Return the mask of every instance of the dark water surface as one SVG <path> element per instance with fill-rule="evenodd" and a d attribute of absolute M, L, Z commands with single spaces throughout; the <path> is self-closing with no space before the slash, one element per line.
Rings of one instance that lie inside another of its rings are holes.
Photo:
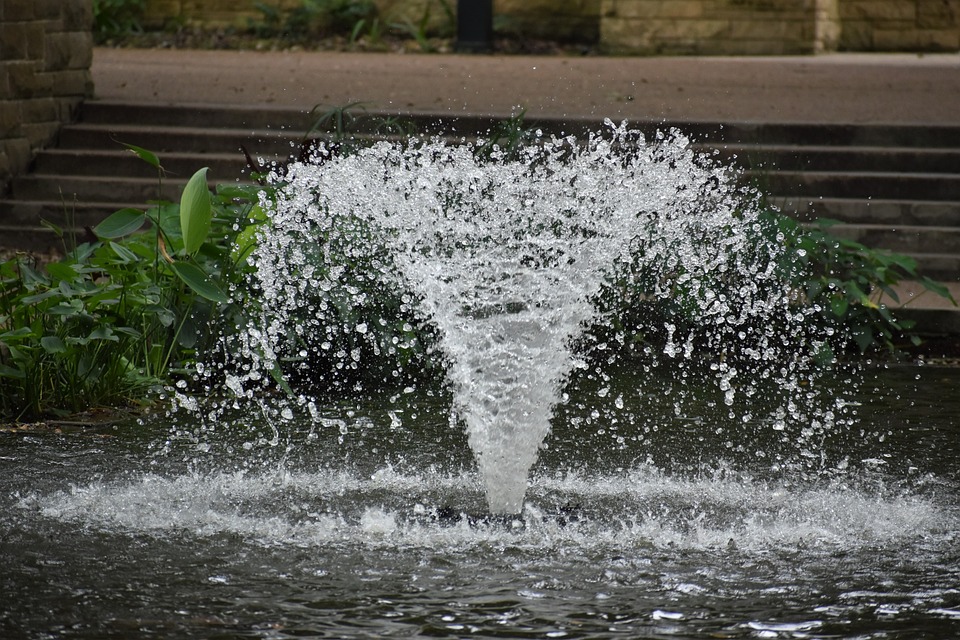
<path fill-rule="evenodd" d="M 323 428 L 286 435 L 273 447 L 230 431 L 188 445 L 209 455 L 184 457 L 181 443 L 162 455 L 169 428 L 158 424 L 69 433 L 0 433 L 0 638 L 234 638 L 377 637 L 632 638 L 950 638 L 960 636 L 960 370 L 904 367 L 867 371 L 855 400 L 856 420 L 816 444 L 813 464 L 786 472 L 765 436 L 718 427 L 707 411 L 699 420 L 652 411 L 631 423 L 574 403 L 558 409 L 558 423 L 536 468 L 523 520 L 472 523 L 459 513 L 482 511 L 482 492 L 461 432 L 448 426 L 444 401 L 416 393 L 352 406 L 325 406 Z M 603 403 L 621 405 L 617 390 L 638 384 L 623 373 L 613 377 Z"/>

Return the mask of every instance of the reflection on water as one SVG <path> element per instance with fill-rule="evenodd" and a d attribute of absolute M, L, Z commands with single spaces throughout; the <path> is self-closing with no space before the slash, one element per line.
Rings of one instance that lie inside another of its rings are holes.
<path fill-rule="evenodd" d="M 668 393 L 668 376 L 657 393 L 628 393 L 636 381 L 624 373 L 612 376 L 602 409 L 571 400 L 564 405 L 532 479 L 522 522 L 479 522 L 443 516 L 445 506 L 470 512 L 483 509 L 483 492 L 461 432 L 448 426 L 444 399 L 408 393 L 385 408 L 378 403 L 328 407 L 324 430 L 283 435 L 275 447 L 244 449 L 250 433 L 176 445 L 165 455 L 166 428 L 134 425 L 100 432 L 0 434 L 0 475 L 4 488 L 0 526 L 0 638 L 258 637 L 496 637 L 947 638 L 960 634 L 960 509 L 957 462 L 960 451 L 960 370 L 906 367 L 865 373 L 854 420 L 794 464 L 765 430 L 723 423 L 722 416 L 656 415 L 655 399 Z M 211 452 L 186 460 L 178 445 Z M 618 403 L 626 414 L 645 416 L 631 422 L 618 418 Z M 587 380 L 579 382 L 581 395 L 596 397 Z"/>

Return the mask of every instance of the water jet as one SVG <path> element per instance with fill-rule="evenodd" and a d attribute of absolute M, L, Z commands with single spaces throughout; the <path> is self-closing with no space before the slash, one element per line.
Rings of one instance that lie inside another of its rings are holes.
<path fill-rule="evenodd" d="M 685 362 L 708 351 L 716 361 L 704 383 L 718 385 L 732 413 L 737 391 L 753 396 L 762 392 L 741 370 L 763 371 L 780 389 L 767 385 L 748 415 L 792 437 L 788 423 L 805 421 L 805 410 L 788 397 L 809 391 L 818 374 L 811 363 L 819 343 L 803 326 L 809 312 L 791 302 L 791 293 L 777 269 L 772 241 L 763 237 L 754 194 L 734 184 L 728 168 L 693 153 L 679 132 L 648 142 L 641 133 L 608 122 L 608 130 L 581 142 L 571 138 L 544 138 L 524 149 L 478 154 L 490 146 L 418 140 L 403 144 L 380 143 L 348 156 L 331 158 L 321 150 L 324 162 L 293 165 L 284 172 L 277 201 L 263 203 L 272 217 L 254 254 L 263 311 L 224 353 L 241 355 L 242 362 L 228 363 L 228 386 L 241 396 L 272 382 L 270 375 L 282 361 L 326 349 L 346 335 L 354 345 L 368 338 L 373 351 L 394 350 L 391 344 L 376 344 L 375 329 L 397 323 L 393 317 L 360 318 L 373 290 L 398 290 L 402 309 L 434 330 L 452 396 L 454 420 L 464 424 L 483 482 L 490 512 L 516 515 L 522 509 L 528 476 L 569 376 L 585 363 L 574 347 L 597 322 L 611 319 L 626 295 L 675 305 L 671 315 L 648 319 L 645 332 L 666 333 L 656 355 Z M 630 336 L 620 329 L 600 348 L 612 353 L 641 330 Z M 362 367 L 361 347 L 339 350 L 348 367 Z M 292 416 L 314 400 L 300 394 L 278 416 Z M 806 421 L 798 437 L 811 438 L 830 425 L 821 419 L 813 426 Z M 607 319 L 597 306 L 608 300 Z"/>
<path fill-rule="evenodd" d="M 822 366 L 822 338 L 779 269 L 777 237 L 764 228 L 756 192 L 738 185 L 730 169 L 692 152 L 683 136 L 666 134 L 652 139 L 613 125 L 587 140 L 542 137 L 534 148 L 477 154 L 476 147 L 426 140 L 376 145 L 348 156 L 295 165 L 275 178 L 279 188 L 251 259 L 257 268 L 245 324 L 224 335 L 218 354 L 202 362 L 194 389 L 175 389 L 177 409 L 141 423 L 86 433 L 0 434 L 0 562 L 4 564 L 0 635 L 118 638 L 147 633 L 189 637 L 308 635 L 571 636 L 789 637 L 807 635 L 901 638 L 954 635 L 960 618 L 957 471 L 960 374 L 944 368 Z M 442 382 L 421 373 L 430 361 L 441 361 Z"/>

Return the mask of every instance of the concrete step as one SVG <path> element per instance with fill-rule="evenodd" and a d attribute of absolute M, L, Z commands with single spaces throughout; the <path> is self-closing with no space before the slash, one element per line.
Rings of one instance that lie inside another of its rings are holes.
<path fill-rule="evenodd" d="M 63 198 L 65 200 L 36 200 L 0 199 L 0 223 L 8 227 L 36 227 L 40 221 L 46 221 L 63 228 L 81 229 L 88 226 L 93 227 L 118 209 L 127 208 L 146 209 L 146 202 L 107 202 L 81 201 Z"/>
<path fill-rule="evenodd" d="M 960 126 L 895 124 L 743 123 L 698 123 L 655 120 L 639 121 L 629 123 L 633 127 L 651 133 L 677 128 L 698 141 L 706 139 L 717 142 L 732 143 L 846 146 L 870 146 L 936 148 L 960 148 Z M 152 103 L 125 103 L 92 100 L 84 104 L 82 122 L 104 124 L 122 123 L 181 127 L 289 130 L 304 131 L 333 106 L 319 105 L 314 113 L 282 107 L 233 105 L 228 109 L 215 105 L 168 105 Z M 485 133 L 500 120 L 491 116 L 475 115 L 453 118 L 432 113 L 383 111 L 379 109 L 365 109 L 361 107 L 346 110 L 349 117 L 355 117 L 353 125 L 363 131 L 372 132 L 383 125 L 383 120 L 400 118 L 412 124 L 419 133 L 453 132 L 457 135 L 473 135 Z M 542 129 L 546 135 L 564 133 L 573 135 L 605 129 L 605 125 L 598 118 L 525 118 L 524 126 Z"/>
<path fill-rule="evenodd" d="M 811 198 L 766 196 L 766 201 L 780 210 L 802 221 L 811 221 L 818 218 L 828 218 L 850 223 L 873 223 L 877 224 L 945 227 L 960 226 L 960 201 L 941 201 L 841 198 Z"/>
<path fill-rule="evenodd" d="M 705 149 L 717 149 L 717 158 L 736 164 L 746 169 L 761 172 L 785 171 L 856 172 L 888 173 L 892 172 L 944 174 L 956 174 L 960 165 L 960 149 L 943 149 L 900 147 L 854 147 L 747 144 L 718 144 L 702 143 L 696 146 Z"/>
<path fill-rule="evenodd" d="M 269 131 L 277 133 L 293 132 L 300 134 L 312 129 L 332 107 L 322 106 L 313 112 L 281 107 L 275 108 L 259 106 L 233 105 L 228 109 L 214 105 L 170 105 L 123 103 L 104 101 L 89 101 L 84 104 L 80 120 L 84 124 L 111 126 L 117 123 L 132 125 L 205 129 L 231 129 L 250 132 Z M 351 132 L 381 135 L 391 132 L 386 123 L 402 124 L 407 132 L 426 135 L 443 134 L 472 137 L 484 135 L 501 122 L 502 118 L 480 115 L 451 116 L 413 112 L 401 113 L 359 107 L 346 110 L 340 123 Z M 545 135 L 579 135 L 604 129 L 603 121 L 596 119 L 541 119 L 524 119 L 524 126 L 541 129 Z M 317 132 L 330 132 L 338 129 L 338 119 L 330 118 Z M 636 123 L 652 131 L 661 128 L 663 123 Z"/>
<path fill-rule="evenodd" d="M 96 124 L 110 126 L 120 124 L 129 126 L 178 127 L 205 129 L 272 130 L 280 131 L 292 128 L 298 131 L 305 131 L 318 117 L 299 109 L 284 107 L 249 106 L 240 104 L 226 108 L 216 105 L 169 105 L 153 103 L 133 103 L 92 100 L 84 103 L 79 120 L 83 124 Z"/>
<path fill-rule="evenodd" d="M 16 179 L 11 188 L 11 198 L 16 200 L 80 202 L 133 202 L 146 203 L 157 199 L 172 200 L 179 199 L 187 178 L 167 178 L 159 194 L 156 178 L 143 178 L 108 176 L 64 176 L 49 174 L 30 174 Z"/>
<path fill-rule="evenodd" d="M 766 123 L 690 124 L 678 123 L 677 127 L 686 132 L 697 141 L 709 140 L 715 142 L 731 144 L 747 143 L 752 144 L 773 144 L 797 146 L 871 147 L 918 148 L 960 148 L 960 126 L 952 125 L 868 124 L 776 124 Z"/>
<path fill-rule="evenodd" d="M 917 201 L 960 201 L 960 173 L 936 173 L 861 172 L 798 171 L 746 171 L 744 177 L 764 192 L 774 197 L 799 196 L 812 198 L 850 198 Z"/>
<path fill-rule="evenodd" d="M 831 233 L 853 240 L 870 247 L 887 249 L 899 253 L 909 254 L 920 257 L 931 254 L 941 254 L 960 255 L 960 227 L 940 227 L 901 225 L 896 226 L 877 224 L 858 224 L 854 225 L 840 224 L 831 227 Z"/>
<path fill-rule="evenodd" d="M 61 255 L 70 247 L 65 247 L 63 241 L 49 229 L 40 225 L 25 226 L 5 224 L 0 217 L 0 237 L 2 241 L 0 248 L 8 251 L 12 249 L 43 255 L 56 256 Z"/>
<path fill-rule="evenodd" d="M 919 274 L 938 281 L 949 282 L 955 280 L 960 272 L 960 255 L 951 253 L 947 254 L 931 253 L 922 253 L 900 252 L 916 260 Z M 955 297 L 960 303 L 960 297 Z"/>
<path fill-rule="evenodd" d="M 64 127 L 60 135 L 58 146 L 62 149 L 77 149 L 124 150 L 123 143 L 136 145 L 159 155 L 170 153 L 240 153 L 241 147 L 245 147 L 253 154 L 286 156 L 296 152 L 303 135 L 265 130 L 205 129 L 182 127 L 160 127 L 156 126 L 79 124 Z"/>
<path fill-rule="evenodd" d="M 127 150 L 73 149 L 56 148 L 41 151 L 34 160 L 34 172 L 38 174 L 54 175 L 132 177 L 157 180 L 157 170 Z M 240 152 L 222 153 L 169 152 L 161 155 L 160 160 L 164 170 L 164 182 L 167 178 L 188 177 L 201 167 L 209 167 L 209 179 L 235 180 L 247 170 L 245 158 Z"/>

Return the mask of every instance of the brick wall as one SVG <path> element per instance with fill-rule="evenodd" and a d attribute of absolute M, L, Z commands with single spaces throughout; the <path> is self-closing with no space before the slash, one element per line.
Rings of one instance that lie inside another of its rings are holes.
<path fill-rule="evenodd" d="M 0 193 L 4 192 L 10 179 L 27 168 L 35 151 L 53 141 L 63 123 L 72 120 L 81 101 L 92 94 L 90 67 L 92 59 L 92 0 L 0 0 Z"/>
<path fill-rule="evenodd" d="M 254 0 L 147 0 L 144 21 L 145 26 L 149 28 L 162 28 L 172 24 L 195 25 L 204 25 L 212 27 L 232 26 L 245 27 L 250 19 L 255 20 L 262 19 L 264 14 L 256 9 Z M 284 11 L 303 5 L 302 0 L 263 0 L 263 4 Z"/>
<path fill-rule="evenodd" d="M 710 55 L 797 54 L 814 52 L 818 48 L 815 44 L 818 37 L 816 3 L 812 0 L 603 0 L 601 11 L 601 41 L 610 52 L 679 55 L 689 54 Z"/>
<path fill-rule="evenodd" d="M 609 52 L 643 54 L 708 54 L 763 55 L 812 53 L 837 50 L 862 51 L 960 51 L 960 0 L 602 0 L 600 41 Z"/>
<path fill-rule="evenodd" d="M 960 51 L 960 0 L 840 0 L 840 15 L 842 22 L 842 32 L 839 45 L 842 50 L 868 51 Z"/>

